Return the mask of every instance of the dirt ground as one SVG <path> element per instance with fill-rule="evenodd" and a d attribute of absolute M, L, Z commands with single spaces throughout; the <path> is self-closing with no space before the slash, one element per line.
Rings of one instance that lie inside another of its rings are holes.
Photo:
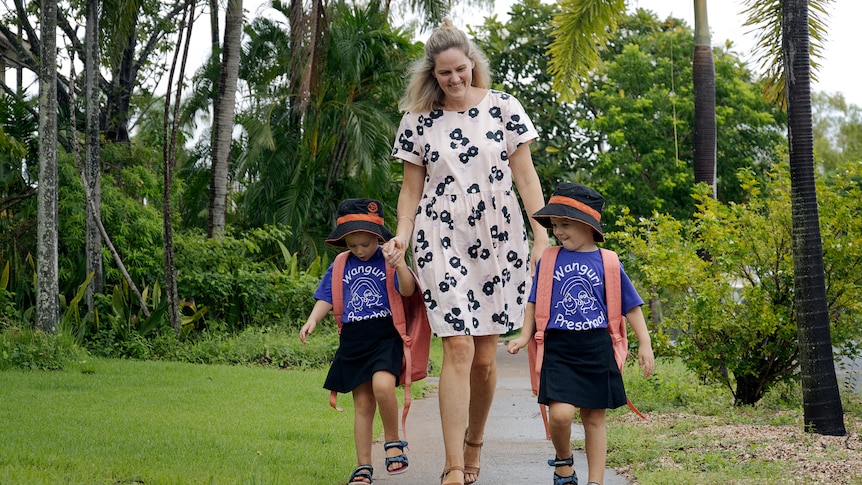
<path fill-rule="evenodd" d="M 695 449 L 685 450 L 693 454 L 716 453 L 738 461 L 756 460 L 770 462 L 781 462 L 787 477 L 797 476 L 800 481 L 792 480 L 792 483 L 841 484 L 862 484 L 862 441 L 858 432 L 862 427 L 862 420 L 845 415 L 845 426 L 848 433 L 844 436 L 827 436 L 804 432 L 801 425 L 719 425 L 716 418 L 679 415 L 651 415 L 651 419 L 661 421 L 663 428 L 675 422 L 698 420 L 704 425 L 691 432 L 701 437 L 701 444 Z M 653 427 L 649 422 L 627 417 L 633 426 Z M 669 456 L 660 466 L 671 468 L 679 467 Z M 633 483 L 637 483 L 626 469 L 616 470 Z"/>

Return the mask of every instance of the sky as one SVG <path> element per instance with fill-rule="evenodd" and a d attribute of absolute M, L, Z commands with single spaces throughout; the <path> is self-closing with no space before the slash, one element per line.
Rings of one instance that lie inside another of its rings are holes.
<path fill-rule="evenodd" d="M 848 102 L 862 107 L 862 87 L 859 82 L 862 72 L 862 62 L 852 61 L 860 56 L 852 52 L 858 40 L 851 37 L 854 28 L 858 28 L 858 19 L 862 18 L 862 0 L 833 0 L 829 8 L 829 17 L 827 21 L 828 34 L 824 44 L 823 58 L 817 76 L 818 80 L 812 84 L 812 90 L 830 93 L 842 93 Z M 734 49 L 754 70 L 758 69 L 751 56 L 751 51 L 756 39 L 743 24 L 746 19 L 740 12 L 745 8 L 741 0 L 708 0 L 707 4 L 712 46 L 723 46 L 727 40 L 733 41 Z M 642 8 L 653 11 L 662 19 L 672 16 L 683 19 L 693 28 L 694 24 L 693 8 L 694 0 L 627 0 L 631 9 Z M 502 20 L 508 18 L 508 10 L 514 0 L 495 0 L 494 13 Z M 459 16 L 475 18 L 477 24 L 492 12 L 472 11 L 453 15 L 453 20 L 460 28 L 466 26 L 459 24 Z M 252 15 L 256 12 L 265 14 L 267 8 L 260 8 L 268 0 L 244 0 L 244 6 Z M 200 33 L 208 36 L 208 29 L 201 29 Z"/>

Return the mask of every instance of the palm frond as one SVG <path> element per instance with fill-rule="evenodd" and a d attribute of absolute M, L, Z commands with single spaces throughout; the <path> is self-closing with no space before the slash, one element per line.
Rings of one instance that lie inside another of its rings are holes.
<path fill-rule="evenodd" d="M 548 68 L 554 79 L 553 85 L 563 101 L 570 101 L 583 90 L 582 81 L 599 62 L 599 48 L 604 46 L 617 24 L 626 14 L 626 0 L 560 0 L 560 10 L 554 17 L 554 40 L 548 48 L 551 59 Z"/>

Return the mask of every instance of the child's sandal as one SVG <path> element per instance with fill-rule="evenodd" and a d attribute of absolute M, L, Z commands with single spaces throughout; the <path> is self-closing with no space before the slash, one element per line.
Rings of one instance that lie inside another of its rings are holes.
<path fill-rule="evenodd" d="M 399 448 L 402 452 L 401 454 L 393 457 L 385 457 L 385 463 L 386 469 L 388 474 L 393 475 L 403 473 L 407 471 L 409 464 L 407 457 L 403 452 L 404 448 L 408 446 L 407 441 L 393 441 L 384 443 L 384 451 L 388 450 L 391 448 Z M 395 469 L 391 469 L 391 464 L 400 463 L 400 467 Z"/>
<path fill-rule="evenodd" d="M 372 484 L 373 467 L 370 465 L 359 465 L 352 473 L 348 481 L 348 485 L 368 485 Z"/>
<path fill-rule="evenodd" d="M 553 485 L 578 485 L 578 480 L 575 472 L 573 468 L 572 475 L 564 477 L 560 476 L 555 471 L 553 479 Z M 553 467 L 568 466 L 573 466 L 574 462 L 573 455 L 566 459 L 560 459 L 556 458 L 553 460 L 548 460 L 548 465 Z"/>

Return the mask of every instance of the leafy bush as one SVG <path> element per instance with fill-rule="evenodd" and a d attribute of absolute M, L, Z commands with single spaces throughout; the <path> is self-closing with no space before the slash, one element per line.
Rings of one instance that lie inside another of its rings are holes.
<path fill-rule="evenodd" d="M 318 273 L 297 271 L 293 260 L 281 250 L 279 243 L 285 236 L 285 231 L 274 227 L 251 230 L 239 238 L 228 235 L 215 239 L 186 235 L 177 238 L 176 262 L 178 270 L 178 285 L 181 297 L 193 302 L 197 308 L 208 307 L 208 319 L 204 326 L 212 330 L 237 330 L 249 326 L 264 326 L 306 317 L 315 303 L 312 297 L 318 282 Z M 285 270 L 278 269 L 277 262 L 284 261 Z"/>
<path fill-rule="evenodd" d="M 237 334 L 204 332 L 189 341 L 181 342 L 171 332 L 164 332 L 151 340 L 151 358 L 166 360 L 206 364 L 258 365 L 282 368 L 297 368 L 318 367 L 328 364 L 331 360 L 338 345 L 338 338 L 333 319 L 332 325 L 320 326 L 314 337 L 304 344 L 299 341 L 298 332 L 282 327 L 248 327 Z"/>
<path fill-rule="evenodd" d="M 75 344 L 74 340 L 70 335 L 63 333 L 53 335 L 12 326 L 8 326 L 0 331 L 0 370 L 7 370 L 13 368 L 48 370 L 59 370 L 65 368 L 69 363 L 80 360 L 86 356 L 86 352 Z"/>
<path fill-rule="evenodd" d="M 675 349 L 689 368 L 705 381 L 720 383 L 731 391 L 737 404 L 754 404 L 777 384 L 795 379 L 798 375 L 797 317 L 793 303 L 794 277 L 791 237 L 789 172 L 787 164 L 781 164 L 771 173 L 767 182 L 759 184 L 751 173 L 742 170 L 739 176 L 749 200 L 739 204 L 724 204 L 708 197 L 704 190 L 696 194 L 698 212 L 692 221 L 679 221 L 663 214 L 636 223 L 631 220 L 608 238 L 620 241 L 627 252 L 623 258 L 635 281 L 646 286 L 645 299 L 658 303 L 664 318 L 652 326 L 675 338 Z M 862 179 L 862 163 L 854 163 L 818 184 L 826 277 L 833 345 L 849 355 L 859 351 L 854 342 L 860 331 L 859 314 L 862 288 L 858 282 L 858 265 L 862 258 L 862 219 L 855 216 L 862 208 L 862 195 L 859 184 Z"/>

